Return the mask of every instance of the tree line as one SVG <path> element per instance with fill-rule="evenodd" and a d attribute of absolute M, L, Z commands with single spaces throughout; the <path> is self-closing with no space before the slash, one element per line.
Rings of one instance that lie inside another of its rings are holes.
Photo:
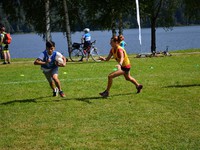
<path fill-rule="evenodd" d="M 36 0 L 32 1 L 26 0 L 1 0 L 0 5 L 0 23 L 5 25 L 8 32 L 15 33 L 24 33 L 35 32 L 44 36 L 47 40 L 47 32 L 62 32 L 66 34 L 69 47 L 71 47 L 70 34 L 76 31 L 82 31 L 84 27 L 88 27 L 92 30 L 112 30 L 112 35 L 119 34 L 123 34 L 123 29 L 135 28 L 138 27 L 136 16 L 136 6 L 134 0 L 64 0 Z M 167 29 L 174 26 L 183 25 L 200 24 L 200 0 L 139 0 L 140 9 L 141 25 L 143 27 L 151 27 L 151 52 L 156 52 L 156 27 L 163 27 Z"/>

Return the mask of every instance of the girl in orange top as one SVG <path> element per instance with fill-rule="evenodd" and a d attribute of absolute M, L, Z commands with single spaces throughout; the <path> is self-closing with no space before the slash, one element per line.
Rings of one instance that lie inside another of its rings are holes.
<path fill-rule="evenodd" d="M 118 70 L 113 72 L 108 75 L 108 82 L 107 87 L 105 91 L 101 93 L 98 93 L 103 97 L 107 97 L 109 96 L 109 92 L 112 85 L 113 80 L 116 76 L 117 77 L 121 75 L 125 75 L 124 76 L 127 81 L 129 81 L 135 85 L 137 90 L 137 93 L 141 93 L 140 92 L 143 87 L 143 86 L 136 81 L 130 74 L 130 70 L 131 66 L 129 59 L 126 52 L 123 48 L 119 46 L 120 41 L 118 37 L 117 36 L 112 38 L 111 39 L 110 44 L 112 47 L 109 54 L 106 58 L 101 57 L 99 58 L 103 61 L 109 61 L 113 55 L 114 59 L 115 58 L 118 63 L 117 66 Z"/>

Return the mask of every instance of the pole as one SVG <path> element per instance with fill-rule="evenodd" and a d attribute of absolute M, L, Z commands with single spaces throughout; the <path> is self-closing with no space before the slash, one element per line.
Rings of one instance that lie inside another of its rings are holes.
<path fill-rule="evenodd" d="M 137 21 L 139 29 L 139 35 L 140 49 L 140 54 L 142 50 L 141 49 L 142 43 L 141 34 L 141 30 L 140 19 L 140 15 L 139 11 L 140 13 L 139 8 L 139 4 L 138 0 L 136 0 L 136 7 L 137 17 Z"/>

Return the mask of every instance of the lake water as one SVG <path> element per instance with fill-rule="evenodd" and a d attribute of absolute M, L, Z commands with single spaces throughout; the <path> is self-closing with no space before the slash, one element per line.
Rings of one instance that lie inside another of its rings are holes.
<path fill-rule="evenodd" d="M 157 51 L 161 51 L 165 50 L 167 46 L 169 51 L 186 49 L 195 48 L 200 48 L 200 26 L 186 26 L 184 27 L 174 27 L 172 31 L 166 31 L 162 28 L 157 28 L 156 33 L 156 41 Z M 12 34 L 13 41 L 10 45 L 10 52 L 12 58 L 36 58 L 45 48 L 45 43 L 42 38 L 42 37 L 36 34 Z M 124 30 L 123 33 L 127 44 L 126 49 L 127 53 L 132 54 L 143 53 L 147 53 L 151 52 L 151 32 L 150 28 L 143 28 L 142 31 L 142 44 L 141 46 L 138 37 L 138 29 L 132 29 Z M 112 34 L 111 31 L 91 31 L 92 40 L 97 40 L 96 45 L 100 51 L 101 54 L 104 55 L 108 54 L 110 47 L 110 43 L 109 45 L 110 39 Z M 63 33 L 52 33 L 52 39 L 56 44 L 56 49 L 62 53 L 66 56 L 68 56 L 67 44 L 67 40 Z M 76 32 L 71 35 L 73 42 L 80 42 L 83 32 Z"/>

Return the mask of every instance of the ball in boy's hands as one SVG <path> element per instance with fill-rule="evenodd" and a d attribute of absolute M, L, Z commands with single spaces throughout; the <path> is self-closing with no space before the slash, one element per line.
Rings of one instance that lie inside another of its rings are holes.
<path fill-rule="evenodd" d="M 56 59 L 56 65 L 62 65 L 64 62 L 62 58 L 63 57 L 59 57 L 57 58 Z"/>
<path fill-rule="evenodd" d="M 63 64 L 64 61 L 63 60 L 60 56 L 57 60 L 57 61 L 59 64 Z"/>

